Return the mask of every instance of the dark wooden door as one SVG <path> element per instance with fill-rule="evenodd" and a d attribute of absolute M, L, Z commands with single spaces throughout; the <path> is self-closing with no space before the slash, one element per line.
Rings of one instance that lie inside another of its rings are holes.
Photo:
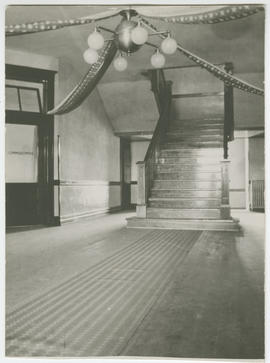
<path fill-rule="evenodd" d="M 49 216 L 51 207 L 49 202 L 51 198 L 50 181 L 51 177 L 50 172 L 50 166 L 51 162 L 50 157 L 50 147 L 53 141 L 49 131 L 48 123 L 50 123 L 49 119 L 40 114 L 26 113 L 14 111 L 7 111 L 6 116 L 6 218 L 6 222 L 7 226 L 31 225 L 40 224 L 49 224 L 48 216 Z"/>
<path fill-rule="evenodd" d="M 6 65 L 6 161 L 5 175 L 6 179 L 6 226 L 34 225 L 39 224 L 51 225 L 54 223 L 53 168 L 53 116 L 47 114 L 47 110 L 53 108 L 54 88 L 54 72 L 47 71 L 25 67 Z"/>
<path fill-rule="evenodd" d="M 121 205 L 123 209 L 127 209 L 130 208 L 131 202 L 131 150 L 130 141 L 123 138 L 121 138 L 120 146 L 121 160 Z"/>

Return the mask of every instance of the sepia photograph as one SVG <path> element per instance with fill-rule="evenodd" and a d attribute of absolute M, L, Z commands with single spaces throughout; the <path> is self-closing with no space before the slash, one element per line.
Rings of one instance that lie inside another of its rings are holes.
<path fill-rule="evenodd" d="M 5 316 L 3 324 L 5 358 L 87 358 L 188 359 L 265 360 L 265 100 L 265 25 L 266 5 L 254 2 L 189 4 L 141 3 L 76 3 L 52 1 L 48 4 L 36 2 L 10 3 L 3 9 L 4 15 L 4 110 L 1 120 L 3 131 L 4 216 L 3 221 L 5 286 L 3 291 Z"/>

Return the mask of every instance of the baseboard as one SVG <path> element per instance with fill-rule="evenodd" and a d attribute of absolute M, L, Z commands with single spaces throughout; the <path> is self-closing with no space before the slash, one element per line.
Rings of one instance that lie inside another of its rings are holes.
<path fill-rule="evenodd" d="M 98 209 L 85 212 L 81 213 L 76 213 L 68 215 L 61 216 L 60 218 L 60 222 L 61 224 L 73 222 L 81 219 L 94 217 L 95 216 L 109 214 L 118 212 L 121 210 L 121 206 L 114 206 L 116 207 L 104 208 Z"/>

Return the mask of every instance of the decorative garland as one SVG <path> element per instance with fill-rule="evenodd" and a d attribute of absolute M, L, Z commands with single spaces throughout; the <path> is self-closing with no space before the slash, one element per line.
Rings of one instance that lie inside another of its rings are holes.
<path fill-rule="evenodd" d="M 236 5 L 234 6 L 228 6 L 213 10 L 196 14 L 178 15 L 166 16 L 158 15 L 160 16 L 147 15 L 147 7 L 145 11 L 137 9 L 139 15 L 148 18 L 160 20 L 167 22 L 175 23 L 190 24 L 210 24 L 229 21 L 238 19 L 246 17 L 254 14 L 265 9 L 263 6 L 247 5 Z"/>
<path fill-rule="evenodd" d="M 264 94 L 264 90 L 247 83 L 228 73 L 220 68 L 190 52 L 178 44 L 177 49 L 187 57 L 194 62 L 200 66 L 205 69 L 216 77 L 221 80 L 226 84 L 247 92 L 263 96 Z M 167 36 L 159 33 L 158 29 L 146 20 L 142 18 L 142 23 L 153 31 L 157 33 L 158 36 L 164 39 Z"/>
<path fill-rule="evenodd" d="M 165 16 L 161 14 L 157 15 L 151 15 L 151 10 L 147 7 L 135 7 L 135 11 L 141 16 L 148 18 L 160 20 L 167 22 L 186 24 L 209 24 L 223 22 L 238 19 L 252 15 L 264 9 L 264 6 L 246 5 L 237 5 L 233 6 L 227 6 L 218 8 L 214 7 L 214 10 L 193 14 L 179 15 L 175 14 L 175 6 L 173 9 L 173 15 L 169 16 Z M 81 25 L 88 24 L 96 20 L 101 20 L 113 17 L 119 14 L 124 8 L 113 8 L 101 13 L 80 18 L 65 20 L 40 21 L 13 25 L 7 25 L 5 28 L 6 36 L 11 36 L 35 33 L 46 31 L 55 30 L 70 26 Z M 181 12 L 181 6 L 180 9 L 180 14 Z"/>
<path fill-rule="evenodd" d="M 6 25 L 5 30 L 6 36 L 11 36 L 28 34 L 41 32 L 60 29 L 65 27 L 79 25 L 83 25 L 88 24 L 96 20 L 102 20 L 108 18 L 114 17 L 114 16 L 118 15 L 121 10 L 114 8 L 107 11 L 94 15 L 75 19 L 46 21 L 40 21 L 28 23 L 12 25 Z"/>
<path fill-rule="evenodd" d="M 107 45 L 103 49 L 100 54 L 97 62 L 91 66 L 87 73 L 80 82 L 67 96 L 61 103 L 52 110 L 49 111 L 48 114 L 56 114 L 58 115 L 70 112 L 80 106 L 81 103 L 88 97 L 104 74 L 112 61 L 116 53 L 117 49 L 115 44 L 113 41 L 109 41 Z"/>

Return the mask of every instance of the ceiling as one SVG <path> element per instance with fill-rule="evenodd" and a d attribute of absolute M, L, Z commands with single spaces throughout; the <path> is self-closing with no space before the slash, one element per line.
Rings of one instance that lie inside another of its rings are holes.
<path fill-rule="evenodd" d="M 160 21 L 151 21 L 161 30 L 170 29 L 178 41 L 183 47 L 213 63 L 223 63 L 227 61 L 233 62 L 236 74 L 264 72 L 264 12 L 260 12 L 252 16 L 238 20 L 215 24 L 199 25 L 170 24 Z M 83 61 L 82 54 L 87 47 L 87 38 L 94 25 L 71 26 L 60 30 L 26 35 L 7 37 L 6 42 L 6 48 L 20 50 L 57 57 L 63 57 L 70 61 L 80 74 L 84 74 L 89 66 Z M 8 6 L 6 12 L 6 24 L 13 24 L 44 20 L 61 20 L 80 17 L 100 12 L 110 8 L 106 6 L 86 6 L 70 5 L 64 6 L 54 5 L 50 6 L 38 5 L 26 6 Z M 142 71 L 150 67 L 150 58 L 153 53 L 153 49 L 145 45 L 128 59 L 128 71 L 118 73 L 111 66 L 103 78 L 103 82 L 139 80 L 143 78 Z M 174 56 L 166 56 L 166 66 L 174 66 L 187 65 L 191 62 L 177 52 Z M 113 18 L 101 21 L 98 23 L 113 30 L 121 20 L 121 15 Z M 161 41 L 155 36 L 150 41 L 157 44 Z M 109 33 L 104 34 L 106 38 L 112 38 Z"/>

